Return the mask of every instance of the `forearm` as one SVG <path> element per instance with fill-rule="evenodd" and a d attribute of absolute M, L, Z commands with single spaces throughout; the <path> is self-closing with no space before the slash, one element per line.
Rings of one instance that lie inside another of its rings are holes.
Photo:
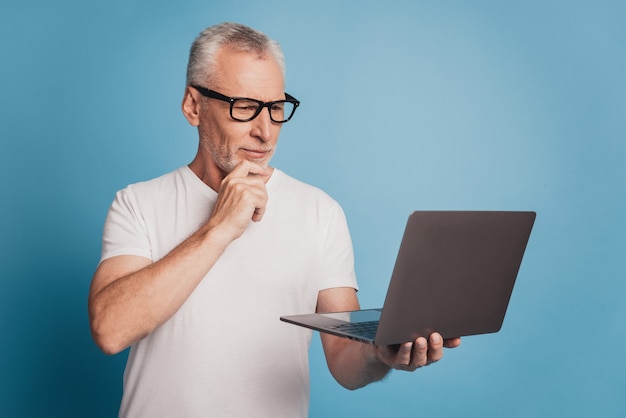
<path fill-rule="evenodd" d="M 384 378 L 392 368 L 407 371 L 413 371 L 419 368 L 440 360 L 443 355 L 443 347 L 453 348 L 458 346 L 461 342 L 460 338 L 455 338 L 444 340 L 439 333 L 432 333 L 428 339 L 420 337 L 414 341 L 392 346 L 378 346 L 361 343 L 327 334 L 320 333 L 328 366 L 332 374 L 339 383 L 348 389 L 357 389 Z M 355 290 L 350 288 L 333 288 L 320 291 L 318 297 L 318 312 L 340 312 L 358 310 L 359 306 Z"/>
<path fill-rule="evenodd" d="M 89 304 L 90 323 L 94 339 L 104 352 L 112 354 L 117 353 L 147 335 L 175 314 L 223 252 L 225 244 L 216 239 L 211 239 L 208 229 L 201 229 L 159 261 L 151 263 L 147 260 L 136 257 L 118 257 L 104 261 L 96 272 L 90 293 Z"/>
<path fill-rule="evenodd" d="M 389 373 L 390 368 L 376 357 L 374 346 L 362 343 L 328 335 L 324 335 L 321 337 L 327 340 L 325 346 L 334 353 L 327 353 L 326 357 L 328 362 L 329 369 L 334 378 L 344 387 L 348 389 L 353 390 L 366 386 L 370 383 L 382 380 Z"/>

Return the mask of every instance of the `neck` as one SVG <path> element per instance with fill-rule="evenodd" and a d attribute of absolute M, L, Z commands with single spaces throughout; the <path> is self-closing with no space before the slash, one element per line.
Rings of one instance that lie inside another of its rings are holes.
<path fill-rule="evenodd" d="M 203 160 L 199 154 L 198 154 L 188 166 L 196 176 L 202 180 L 205 184 L 215 191 L 219 191 L 220 185 L 222 181 L 228 173 L 224 173 L 215 168 L 211 169 Z"/>

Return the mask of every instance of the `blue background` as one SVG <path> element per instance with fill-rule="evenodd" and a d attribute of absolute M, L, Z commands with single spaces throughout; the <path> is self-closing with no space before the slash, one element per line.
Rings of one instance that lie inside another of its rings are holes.
<path fill-rule="evenodd" d="M 372 1 L 262 2 L 109 0 L 105 2 L 70 0 L 4 0 L 0 5 L 0 333 L 0 413 L 7 417 L 109 417 L 117 415 L 125 354 L 107 357 L 90 340 L 86 309 L 89 281 L 99 259 L 101 228 L 114 192 L 130 183 L 150 178 L 188 163 L 195 154 L 197 135 L 179 112 L 188 48 L 200 29 L 227 19 L 252 25 L 280 41 L 287 57 L 287 90 L 303 102 L 293 121 L 284 127 L 274 164 L 294 176 L 323 188 L 344 206 L 352 233 L 363 307 L 381 306 L 407 214 L 414 209 L 536 209 L 538 216 L 501 333 L 467 338 L 438 364 L 412 374 L 395 372 L 385 381 L 351 393 L 339 387 L 328 374 L 317 336 L 311 350 L 312 388 L 311 417 L 416 415 L 481 417 L 626 416 L 626 281 L 626 126 L 626 3 L 618 1 Z M 343 407 L 344 400 L 358 401 L 357 406 Z"/>

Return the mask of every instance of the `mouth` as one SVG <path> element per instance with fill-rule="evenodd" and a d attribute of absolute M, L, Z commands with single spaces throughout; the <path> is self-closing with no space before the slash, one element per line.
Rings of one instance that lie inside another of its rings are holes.
<path fill-rule="evenodd" d="M 241 148 L 241 151 L 245 154 L 246 158 L 246 159 L 253 160 L 262 160 L 266 158 L 270 155 L 271 151 L 272 150 L 265 150 L 251 149 Z"/>

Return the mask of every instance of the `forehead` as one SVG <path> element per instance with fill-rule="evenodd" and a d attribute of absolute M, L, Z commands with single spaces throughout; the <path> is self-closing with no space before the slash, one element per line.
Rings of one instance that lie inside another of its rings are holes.
<path fill-rule="evenodd" d="M 281 96 L 284 91 L 284 80 L 280 66 L 272 56 L 268 53 L 261 55 L 255 52 L 248 52 L 235 50 L 226 47 L 221 49 L 217 55 L 217 64 L 215 74 L 215 89 L 219 89 L 221 93 L 232 96 L 242 96 L 269 100 Z"/>

